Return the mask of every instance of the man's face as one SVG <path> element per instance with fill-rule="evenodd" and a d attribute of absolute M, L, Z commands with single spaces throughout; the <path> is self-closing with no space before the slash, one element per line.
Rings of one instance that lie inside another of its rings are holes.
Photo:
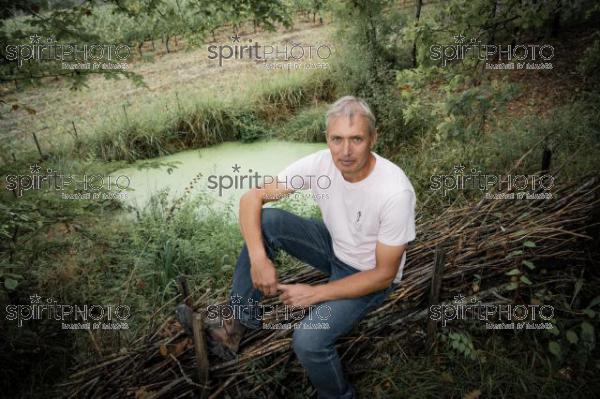
<path fill-rule="evenodd" d="M 375 144 L 376 134 L 370 135 L 368 128 L 368 119 L 361 114 L 357 114 L 351 119 L 346 116 L 341 116 L 330 120 L 327 132 L 327 142 L 335 164 L 345 178 L 364 178 L 363 174 L 368 173 L 371 147 Z"/>

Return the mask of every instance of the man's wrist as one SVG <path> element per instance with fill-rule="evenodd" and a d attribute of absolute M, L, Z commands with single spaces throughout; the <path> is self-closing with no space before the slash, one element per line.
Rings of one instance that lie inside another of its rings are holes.
<path fill-rule="evenodd" d="M 330 297 L 330 290 L 327 283 L 324 284 L 320 284 L 313 287 L 315 287 L 315 295 L 317 299 L 317 303 L 328 301 L 334 299 Z"/>
<path fill-rule="evenodd" d="M 263 262 L 267 259 L 267 255 L 263 248 L 262 252 L 261 250 L 249 251 L 249 256 L 251 263 L 251 265 L 264 263 Z"/>

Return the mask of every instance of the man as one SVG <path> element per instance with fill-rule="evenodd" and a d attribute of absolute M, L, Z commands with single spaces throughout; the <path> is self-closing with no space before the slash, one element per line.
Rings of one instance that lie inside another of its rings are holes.
<path fill-rule="evenodd" d="M 241 198 L 239 215 L 241 230 L 245 242 L 234 273 L 230 305 L 257 304 L 263 296 L 278 295 L 285 305 L 305 307 L 321 318 L 306 316 L 293 332 L 293 349 L 321 398 L 352 398 L 356 393 L 345 377 L 335 346 L 337 339 L 347 333 L 371 310 L 376 309 L 400 282 L 405 261 L 407 243 L 415 239 L 415 225 L 414 216 L 416 197 L 410 181 L 399 167 L 371 151 L 377 139 L 374 115 L 363 100 L 347 95 L 334 103 L 327 114 L 327 143 L 329 148 L 303 158 L 290 165 L 279 174 L 275 182 L 249 191 Z M 320 285 L 278 284 L 275 255 L 280 249 L 329 275 L 329 282 Z M 261 328 L 259 307 L 247 306 L 237 319 L 225 320 L 223 327 L 209 329 L 209 338 L 236 353 L 246 330 Z M 323 221 L 305 219 L 283 210 L 263 207 L 265 203 L 287 196 L 297 189 L 310 189 L 321 209 Z M 322 320 L 324 315 L 329 328 L 320 329 L 310 328 L 315 320 Z"/>

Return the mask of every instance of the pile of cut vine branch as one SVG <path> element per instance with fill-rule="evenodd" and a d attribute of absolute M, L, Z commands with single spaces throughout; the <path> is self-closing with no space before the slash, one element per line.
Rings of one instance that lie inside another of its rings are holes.
<path fill-rule="evenodd" d="M 598 193 L 600 186 L 594 176 L 580 183 L 553 189 L 553 199 L 525 200 L 482 200 L 471 206 L 451 206 L 433 220 L 419 221 L 417 231 L 417 239 L 410 247 L 402 283 L 379 308 L 369 314 L 350 334 L 339 341 L 337 349 L 345 362 L 359 354 L 376 352 L 377 342 L 389 340 L 398 341 L 422 329 L 418 326 L 427 318 L 428 296 L 434 261 L 435 248 L 441 246 L 446 254 L 442 277 L 441 300 L 447 301 L 458 295 L 475 295 L 483 303 L 506 303 L 501 293 L 514 288 L 504 274 L 509 270 L 523 265 L 523 260 L 534 263 L 548 261 L 573 260 L 579 253 L 580 244 L 591 237 L 585 235 L 599 202 Z M 195 397 L 202 387 L 194 378 L 197 374 L 192 340 L 187 336 L 172 316 L 161 320 L 151 332 L 132 343 L 129 348 L 82 366 L 64 382 L 56 387 L 64 397 L 112 398 L 116 397 L 153 398 Z M 291 349 L 292 330 L 276 330 L 262 329 L 254 331 L 243 339 L 239 359 L 226 362 L 211 358 L 209 391 L 211 399 L 227 393 L 231 396 L 267 396 L 265 392 L 286 392 L 280 383 L 287 374 L 301 372 Z M 281 279 L 285 283 L 317 284 L 326 281 L 326 276 L 315 270 L 300 264 Z M 201 309 L 225 297 L 226 293 L 196 290 L 195 308 Z M 262 301 L 264 305 L 278 303 L 277 297 Z M 293 322 L 293 314 L 285 321 L 277 314 L 277 322 Z"/>

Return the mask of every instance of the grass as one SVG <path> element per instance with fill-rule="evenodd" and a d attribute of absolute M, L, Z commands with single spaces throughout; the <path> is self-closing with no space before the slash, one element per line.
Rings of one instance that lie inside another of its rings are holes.
<path fill-rule="evenodd" d="M 327 109 L 326 105 L 311 106 L 313 107 L 304 108 L 289 120 L 274 128 L 281 139 L 292 141 L 309 142 L 325 142 L 326 138 L 325 134 L 326 128 L 325 116 Z"/>
<path fill-rule="evenodd" d="M 163 108 L 149 107 L 142 112 L 132 115 L 124 111 L 125 116 L 109 117 L 106 126 L 93 135 L 85 139 L 80 147 L 102 161 L 124 160 L 131 161 L 159 156 L 191 148 L 205 147 L 226 141 L 250 141 L 271 135 L 270 123 L 288 118 L 303 105 L 311 101 L 317 102 L 330 100 L 333 94 L 325 74 L 314 74 L 310 76 L 282 77 L 271 79 L 270 83 L 254 90 L 252 96 L 235 99 L 209 99 L 205 97 L 189 97 L 177 102 L 177 107 Z"/>

